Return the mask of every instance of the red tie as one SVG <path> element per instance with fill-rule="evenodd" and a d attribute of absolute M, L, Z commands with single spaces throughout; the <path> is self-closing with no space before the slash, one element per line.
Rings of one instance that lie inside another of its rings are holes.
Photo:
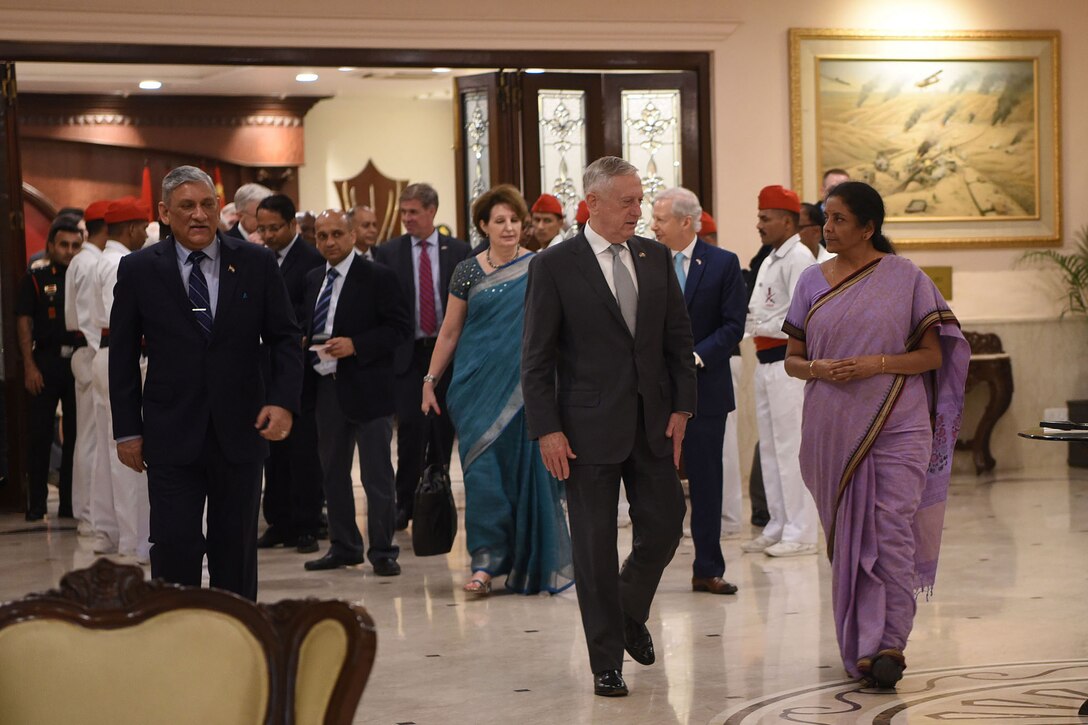
<path fill-rule="evenodd" d="M 435 299 L 430 257 L 428 251 L 429 243 L 425 240 L 420 240 L 420 251 L 418 287 L 419 297 L 419 315 L 420 329 L 425 336 L 433 336 L 436 332 L 436 320 Z"/>

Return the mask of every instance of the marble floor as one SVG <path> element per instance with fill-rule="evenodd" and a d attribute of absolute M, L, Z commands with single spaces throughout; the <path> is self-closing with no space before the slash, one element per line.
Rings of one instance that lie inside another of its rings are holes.
<path fill-rule="evenodd" d="M 917 723 L 953 720 L 983 723 L 1088 723 L 1076 710 L 1088 695 L 1088 470 L 1067 468 L 1056 460 L 1040 460 L 1027 470 L 980 477 L 960 476 L 953 480 L 936 591 L 930 601 L 920 603 L 915 629 L 907 650 L 909 669 L 896 694 L 868 692 L 846 679 L 838 659 L 830 610 L 829 570 L 824 556 L 781 560 L 739 552 L 746 534 L 723 539 L 729 578 L 741 588 L 736 596 L 718 597 L 690 592 L 691 539 L 685 538 L 661 584 L 649 624 L 659 657 L 651 668 L 627 662 L 624 671 L 632 695 L 618 699 L 594 698 L 574 592 L 528 597 L 497 592 L 488 599 L 470 599 L 460 591 L 468 563 L 462 532 L 451 556 L 414 558 L 409 536 L 400 533 L 402 576 L 378 579 L 367 566 L 331 572 L 304 572 L 304 556 L 280 549 L 260 553 L 261 600 L 314 596 L 361 601 L 376 621 L 380 645 L 375 666 L 355 722 L 381 724 L 554 722 L 567 723 Z M 0 601 L 55 586 L 62 573 L 93 561 L 89 540 L 79 538 L 71 526 L 30 525 L 13 515 L 0 515 Z M 630 546 L 631 528 L 620 532 L 620 551 Z"/>

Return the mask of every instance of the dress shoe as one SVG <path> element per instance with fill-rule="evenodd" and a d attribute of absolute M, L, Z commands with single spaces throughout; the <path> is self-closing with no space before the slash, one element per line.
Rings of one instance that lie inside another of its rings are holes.
<path fill-rule="evenodd" d="M 396 514 L 395 527 L 397 531 L 401 531 L 406 530 L 409 524 L 410 518 L 406 510 L 397 510 Z"/>
<path fill-rule="evenodd" d="M 313 571 L 329 570 L 347 566 L 353 566 L 363 563 L 364 559 L 361 555 L 357 557 L 351 557 L 337 553 L 333 551 L 329 551 L 326 555 L 318 559 L 305 562 L 304 566 L 306 570 Z"/>
<path fill-rule="evenodd" d="M 652 638 L 645 624 L 639 623 L 625 616 L 624 635 L 624 641 L 625 649 L 637 663 L 644 665 L 652 665 L 655 661 L 655 655 Z"/>
<path fill-rule="evenodd" d="M 93 537 L 97 535 L 96 531 L 90 523 L 85 521 L 80 521 L 77 527 L 77 534 L 81 537 Z"/>
<path fill-rule="evenodd" d="M 813 555 L 817 553 L 817 548 L 815 544 L 807 544 L 796 542 L 791 542 L 781 541 L 764 549 L 763 553 L 769 556 L 776 557 L 789 557 L 809 555 Z"/>
<path fill-rule="evenodd" d="M 319 549 L 316 536 L 312 534 L 301 534 L 297 537 L 296 546 L 298 553 L 307 554 L 317 552 Z"/>
<path fill-rule="evenodd" d="M 296 537 L 288 535 L 278 528 L 274 526 L 270 526 L 257 540 L 257 548 L 262 549 L 273 548 L 280 545 L 289 546 L 296 546 Z"/>
<path fill-rule="evenodd" d="M 598 696 L 609 697 L 620 697 L 628 695 L 628 688 L 619 670 L 606 670 L 594 674 L 594 694 Z"/>
<path fill-rule="evenodd" d="M 384 577 L 393 576 L 401 575 L 401 568 L 398 562 L 394 559 L 387 558 L 375 561 L 372 565 L 375 575 Z"/>
<path fill-rule="evenodd" d="M 33 522 L 43 520 L 45 516 L 45 512 L 33 511 L 28 510 L 25 514 L 25 520 L 29 522 Z"/>
<path fill-rule="evenodd" d="M 739 590 L 736 586 L 720 577 L 710 577 L 704 578 L 692 577 L 692 590 L 698 592 L 708 592 L 713 594 L 728 595 L 734 594 Z"/>
<path fill-rule="evenodd" d="M 746 553 L 759 553 L 764 551 L 769 547 L 779 542 L 769 537 L 765 536 L 761 534 L 755 538 L 741 545 L 741 550 Z"/>
<path fill-rule="evenodd" d="M 93 546 L 93 553 L 101 555 L 110 555 L 118 553 L 118 545 L 115 543 L 104 534 L 99 534 Z"/>

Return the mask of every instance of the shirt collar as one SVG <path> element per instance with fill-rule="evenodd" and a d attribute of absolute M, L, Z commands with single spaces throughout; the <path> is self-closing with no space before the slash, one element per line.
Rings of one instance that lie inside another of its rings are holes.
<path fill-rule="evenodd" d="M 614 245 L 598 233 L 592 228 L 589 222 L 587 222 L 584 229 L 584 233 L 595 255 L 599 255 Z M 627 248 L 627 243 L 626 241 L 619 246 Z"/>
<path fill-rule="evenodd" d="M 218 234 L 209 245 L 202 250 L 207 257 L 214 262 L 218 258 L 220 251 L 220 242 Z M 175 240 L 176 253 L 179 264 L 183 265 L 187 262 L 191 252 L 197 250 L 190 250 L 180 243 Z"/>
<path fill-rule="evenodd" d="M 108 239 L 103 250 L 110 249 L 120 252 L 123 254 L 127 254 L 131 251 L 122 243 L 116 240 Z"/>
<path fill-rule="evenodd" d="M 350 253 L 339 263 L 335 267 L 341 278 L 345 278 L 356 255 L 354 251 Z M 331 267 L 327 261 L 326 264 L 326 276 Z"/>
<path fill-rule="evenodd" d="M 690 260 L 693 258 L 693 251 L 698 239 L 696 235 L 686 247 L 678 252 L 673 253 L 674 259 L 676 255 L 681 253 L 685 255 L 685 259 Z"/>
<path fill-rule="evenodd" d="M 433 247 L 437 247 L 438 239 L 438 231 L 436 227 L 427 238 L 424 239 Z M 418 245 L 422 238 L 411 236 L 413 246 L 418 246 Z"/>
<path fill-rule="evenodd" d="M 784 257 L 798 244 L 800 244 L 800 239 L 799 234 L 795 234 L 789 238 L 776 250 L 772 251 L 771 256 L 780 259 Z"/>
<path fill-rule="evenodd" d="M 282 261 L 289 253 L 298 240 L 299 242 L 300 236 L 296 235 L 288 245 L 279 252 L 277 253 L 277 257 Z"/>

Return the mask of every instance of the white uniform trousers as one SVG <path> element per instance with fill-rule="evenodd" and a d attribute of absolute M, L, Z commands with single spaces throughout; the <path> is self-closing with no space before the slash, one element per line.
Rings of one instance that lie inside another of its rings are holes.
<path fill-rule="evenodd" d="M 805 381 L 787 376 L 783 361 L 758 364 L 755 373 L 755 392 L 756 414 L 763 479 L 770 519 L 762 534 L 771 540 L 814 545 L 818 539 L 817 515 L 813 498 L 805 486 L 800 472 L 799 455 L 804 388 Z"/>
<path fill-rule="evenodd" d="M 102 497 L 102 504 L 109 503 L 112 510 L 106 517 L 110 528 L 99 528 L 101 532 L 116 543 L 121 554 L 147 559 L 150 551 L 149 530 L 150 508 L 146 473 L 137 473 L 120 462 L 117 456 L 117 449 L 109 406 L 108 378 L 109 352 L 108 348 L 99 351 L 94 360 L 95 388 L 104 403 L 97 422 L 98 426 L 104 430 L 105 441 L 100 449 L 106 456 L 109 468 L 110 492 Z"/>
<path fill-rule="evenodd" d="M 75 382 L 77 434 L 73 457 L 72 498 L 73 514 L 80 523 L 92 527 L 91 501 L 96 469 L 96 453 L 98 449 L 96 435 L 96 419 L 94 405 L 93 378 L 93 361 L 97 351 L 94 347 L 87 345 L 75 351 L 71 359 L 71 367 Z"/>
<path fill-rule="evenodd" d="M 722 527 L 723 533 L 735 533 L 744 529 L 742 494 L 742 480 L 739 456 L 738 433 L 738 411 L 734 410 L 727 415 L 725 433 L 722 450 L 723 470 Z M 735 399 L 743 364 L 742 357 L 734 355 L 730 357 L 730 363 L 732 382 Z"/>

